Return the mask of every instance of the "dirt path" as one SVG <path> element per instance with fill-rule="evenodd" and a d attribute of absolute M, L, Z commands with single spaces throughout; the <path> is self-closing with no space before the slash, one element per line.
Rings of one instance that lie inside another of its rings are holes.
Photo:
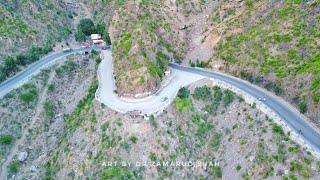
<path fill-rule="evenodd" d="M 34 125 L 40 118 L 41 113 L 43 110 L 43 104 L 45 101 L 47 96 L 48 86 L 45 86 L 42 91 L 39 97 L 35 110 L 35 114 L 33 117 L 33 118 L 30 123 L 29 127 L 26 128 L 22 130 L 22 135 L 20 139 L 16 141 L 14 145 L 11 150 L 6 159 L 2 165 L 0 175 L 0 179 L 6 179 L 8 175 L 7 167 L 12 161 L 14 157 L 18 152 L 19 150 L 19 146 L 24 143 L 29 131 L 33 129 Z M 49 77 L 47 84 L 50 84 L 52 81 L 55 75 L 55 71 L 51 71 L 53 72 L 50 72 Z"/>

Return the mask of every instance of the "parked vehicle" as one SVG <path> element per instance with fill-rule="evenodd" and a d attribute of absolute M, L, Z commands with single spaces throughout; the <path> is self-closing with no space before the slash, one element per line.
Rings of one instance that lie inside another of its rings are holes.
<path fill-rule="evenodd" d="M 63 49 L 63 52 L 68 53 L 66 52 L 71 52 L 73 50 L 70 48 L 67 48 Z"/>

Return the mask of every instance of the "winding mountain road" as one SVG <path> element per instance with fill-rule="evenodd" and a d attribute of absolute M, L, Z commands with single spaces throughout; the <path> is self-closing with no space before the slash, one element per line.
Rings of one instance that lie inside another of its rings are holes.
<path fill-rule="evenodd" d="M 290 129 L 292 131 L 299 135 L 299 136 L 312 150 L 318 154 L 320 154 L 320 132 L 307 121 L 307 119 L 289 104 L 282 99 L 259 87 L 251 84 L 246 81 L 224 74 L 205 70 L 197 68 L 186 67 L 171 63 L 169 66 L 172 70 L 172 75 L 173 77 L 170 82 L 163 87 L 159 92 L 146 98 L 135 101 L 130 101 L 122 99 L 113 91 L 116 89 L 113 75 L 111 50 L 102 51 L 103 59 L 98 70 L 99 84 L 99 88 L 96 94 L 96 98 L 101 102 L 113 109 L 122 113 L 133 111 L 137 111 L 143 114 L 149 114 L 156 113 L 162 110 L 172 102 L 178 91 L 182 87 L 204 78 L 210 78 L 219 80 L 237 88 L 255 98 L 266 98 L 267 100 L 261 103 L 263 103 L 280 117 Z M 0 84 L 0 98 L 13 89 L 18 87 L 42 69 L 53 63 L 57 60 L 69 55 L 80 53 L 91 49 L 100 50 L 102 47 L 92 47 L 94 48 L 86 49 L 82 48 L 74 49 L 70 52 L 59 52 L 51 54 L 32 64 L 15 76 L 8 80 Z"/>

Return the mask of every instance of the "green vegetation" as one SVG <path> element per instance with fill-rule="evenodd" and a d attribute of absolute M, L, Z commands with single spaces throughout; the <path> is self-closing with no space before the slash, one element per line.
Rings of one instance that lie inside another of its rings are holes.
<path fill-rule="evenodd" d="M 94 81 L 91 86 L 90 86 L 87 94 L 86 97 L 81 100 L 80 101 L 77 106 L 77 107 L 71 115 L 64 116 L 67 123 L 66 128 L 68 131 L 73 132 L 85 119 L 80 115 L 84 113 L 86 114 L 89 112 L 87 112 L 92 104 L 93 99 L 94 100 L 96 89 L 97 91 L 98 85 L 98 81 Z"/>
<path fill-rule="evenodd" d="M 77 65 L 75 62 L 71 61 L 66 61 L 66 63 L 65 64 L 61 66 L 56 68 L 55 71 L 57 75 L 67 74 L 70 73 L 76 69 Z"/>
<path fill-rule="evenodd" d="M 227 89 L 227 90 L 224 91 L 224 95 L 223 100 L 225 107 L 226 107 L 232 103 L 235 97 L 235 93 Z"/>
<path fill-rule="evenodd" d="M 283 130 L 281 126 L 274 123 L 273 125 L 272 123 L 272 131 L 275 133 L 280 134 L 284 134 Z"/>
<path fill-rule="evenodd" d="M 38 97 L 38 93 L 37 88 L 33 85 L 29 84 L 25 84 L 23 87 L 23 92 L 24 93 L 20 94 L 20 97 L 21 101 L 22 101 L 28 105 L 30 106 L 34 105 Z"/>
<path fill-rule="evenodd" d="M 51 101 L 47 100 L 43 105 L 45 115 L 47 116 L 45 117 L 52 118 L 54 116 L 53 105 Z"/>
<path fill-rule="evenodd" d="M 222 174 L 223 176 L 222 171 L 222 170 L 220 166 L 212 166 L 209 170 L 209 174 L 211 175 L 213 179 L 222 178 Z"/>
<path fill-rule="evenodd" d="M 85 41 L 89 35 L 94 34 L 100 34 L 105 41 L 105 42 L 109 43 L 111 42 L 108 31 L 106 29 L 106 24 L 103 22 L 97 23 L 97 25 L 95 25 L 93 21 L 91 19 L 87 18 L 83 19 L 81 19 L 77 27 L 77 31 L 75 35 L 75 38 L 77 42 Z"/>
<path fill-rule="evenodd" d="M 157 129 L 158 125 L 156 121 L 155 116 L 152 114 L 149 119 L 151 124 L 155 129 L 156 127 Z"/>
<path fill-rule="evenodd" d="M 2 64 L 0 64 L 0 82 L 3 81 L 12 76 L 22 69 L 25 66 L 39 60 L 40 58 L 46 54 L 48 54 L 52 49 L 52 47 L 48 45 L 49 46 L 39 47 L 31 47 L 26 53 L 22 53 L 15 56 L 8 56 L 4 57 L 4 63 Z"/>
<path fill-rule="evenodd" d="M 174 101 L 176 107 L 180 112 L 184 112 L 189 105 L 191 105 L 192 102 L 191 101 L 189 98 L 186 98 L 182 99 L 178 97 L 176 97 Z"/>
<path fill-rule="evenodd" d="M 201 61 L 197 60 L 196 62 L 192 62 L 190 59 L 189 64 L 191 67 L 197 67 L 204 68 L 208 67 L 208 66 L 210 62 L 208 61 L 209 62 L 204 61 Z"/>
<path fill-rule="evenodd" d="M 87 36 L 92 35 L 90 34 L 96 33 L 96 29 L 94 24 L 92 20 L 87 18 L 85 19 L 81 19 L 79 24 L 78 25 L 77 30 L 78 28 L 78 32 L 82 33 Z"/>
<path fill-rule="evenodd" d="M 136 136 L 132 136 L 128 139 L 131 139 L 129 140 L 135 144 L 137 143 L 138 139 Z"/>
<path fill-rule="evenodd" d="M 13 141 L 13 136 L 9 134 L 2 134 L 4 135 L 0 135 L 0 145 L 8 145 L 12 143 Z"/>
<path fill-rule="evenodd" d="M 124 180 L 135 179 L 135 177 L 133 173 L 131 171 L 124 167 L 110 167 L 103 169 L 100 174 L 100 179 L 103 180 L 108 180 L 112 179 L 119 180 Z"/>
<path fill-rule="evenodd" d="M 300 103 L 298 105 L 299 109 L 301 113 L 306 113 L 307 111 L 307 104 L 305 100 L 304 100 L 300 101 Z"/>
<path fill-rule="evenodd" d="M 213 129 L 213 127 L 214 127 L 212 123 L 207 121 L 207 117 L 203 115 L 197 114 L 193 115 L 192 116 L 192 122 L 196 124 L 198 127 L 196 133 L 196 134 L 200 139 L 204 139 L 209 131 Z M 213 144 L 217 143 L 219 142 L 216 142 Z"/>
<path fill-rule="evenodd" d="M 180 89 L 179 90 L 177 95 L 180 99 L 189 98 L 190 92 L 191 91 L 187 88 L 185 87 L 183 87 Z"/>
<path fill-rule="evenodd" d="M 196 87 L 192 95 L 193 97 L 194 98 L 198 100 L 202 100 L 206 101 L 211 99 L 212 97 L 212 95 L 211 88 L 207 87 L 208 86 L 205 86 L 201 87 Z"/>
<path fill-rule="evenodd" d="M 17 161 L 14 161 L 10 163 L 8 167 L 8 172 L 12 174 L 14 174 L 18 172 L 20 165 L 21 164 Z"/>
<path fill-rule="evenodd" d="M 0 7 L 0 13 L 1 11 L 0 20 L 0 37 L 7 38 L 13 38 L 20 37 L 28 33 L 31 33 L 31 31 L 26 23 L 22 21 L 20 17 L 10 13 L 10 12 L 6 10 L 1 6 Z"/>

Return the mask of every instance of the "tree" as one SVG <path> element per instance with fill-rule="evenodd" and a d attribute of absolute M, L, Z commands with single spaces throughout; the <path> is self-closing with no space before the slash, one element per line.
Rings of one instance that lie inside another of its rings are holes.
<path fill-rule="evenodd" d="M 105 32 L 106 25 L 103 21 L 102 23 L 98 23 L 96 26 L 96 33 L 103 35 Z"/>
<path fill-rule="evenodd" d="M 182 87 L 178 92 L 178 97 L 182 99 L 187 98 L 188 98 L 190 94 L 190 90 L 185 87 Z"/>
<path fill-rule="evenodd" d="M 96 29 L 94 24 L 92 20 L 88 18 L 80 20 L 80 22 L 78 26 L 78 32 L 81 32 L 87 36 L 96 32 Z"/>

